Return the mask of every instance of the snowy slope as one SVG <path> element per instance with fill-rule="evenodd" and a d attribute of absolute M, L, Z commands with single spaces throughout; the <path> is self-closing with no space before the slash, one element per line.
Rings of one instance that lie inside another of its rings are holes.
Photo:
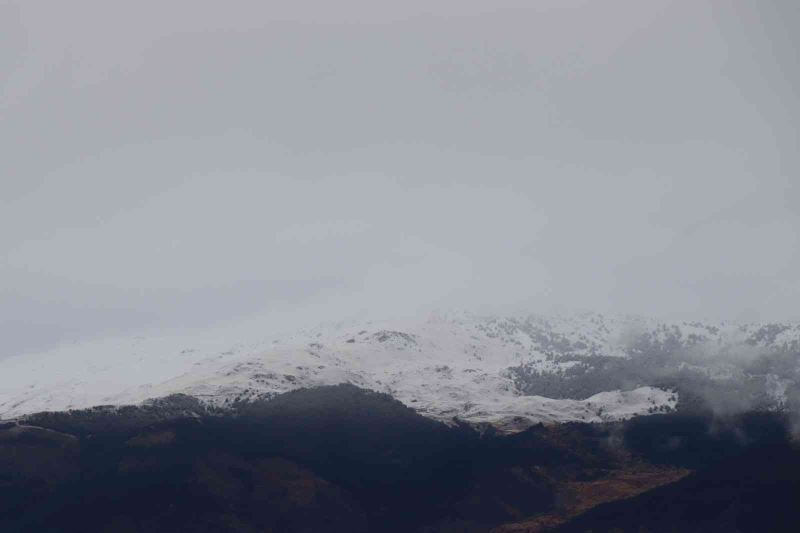
<path fill-rule="evenodd" d="M 267 396 L 299 388 L 348 382 L 366 388 L 388 393 L 424 415 L 447 421 L 455 417 L 473 423 L 489 423 L 505 427 L 522 427 L 537 422 L 592 421 L 620 419 L 674 407 L 678 397 L 671 391 L 644 386 L 625 391 L 611 390 L 583 399 L 554 399 L 520 393 L 508 369 L 524 365 L 543 373 L 557 373 L 576 363 L 568 359 L 599 356 L 630 357 L 644 337 L 650 344 L 674 342 L 677 334 L 683 346 L 700 346 L 715 353 L 736 345 L 755 347 L 798 342 L 800 327 L 775 328 L 688 324 L 664 324 L 639 318 L 609 317 L 593 314 L 515 318 L 481 317 L 456 313 L 415 320 L 396 320 L 327 325 L 281 337 L 219 330 L 200 335 L 120 338 L 82 343 L 35 355 L 20 356 L 0 361 L 0 419 L 46 410 L 60 410 L 110 404 L 129 404 L 174 393 L 186 393 L 222 407 L 238 399 Z"/>

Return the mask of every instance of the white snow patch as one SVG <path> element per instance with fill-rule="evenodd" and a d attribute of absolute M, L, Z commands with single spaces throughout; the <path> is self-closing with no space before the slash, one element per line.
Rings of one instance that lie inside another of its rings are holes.
<path fill-rule="evenodd" d="M 133 404 L 174 393 L 186 393 L 222 406 L 235 398 L 280 393 L 299 388 L 346 383 L 388 393 L 426 416 L 445 421 L 459 420 L 509 427 L 551 422 L 615 420 L 675 407 L 677 394 L 647 386 L 628 391 L 606 391 L 584 400 L 567 400 L 521 395 L 508 375 L 508 368 L 524 364 L 549 373 L 567 368 L 575 362 L 552 360 L 552 353 L 626 357 L 624 341 L 632 323 L 627 319 L 588 314 L 569 317 L 486 318 L 463 314 L 413 319 L 330 324 L 287 335 L 265 335 L 260 327 L 248 332 L 237 328 L 211 330 L 203 334 L 105 339 L 68 346 L 35 355 L 17 356 L 0 361 L 0 418 L 11 418 L 35 412 L 105 405 Z M 708 329 L 694 328 L 708 337 L 714 337 Z"/>

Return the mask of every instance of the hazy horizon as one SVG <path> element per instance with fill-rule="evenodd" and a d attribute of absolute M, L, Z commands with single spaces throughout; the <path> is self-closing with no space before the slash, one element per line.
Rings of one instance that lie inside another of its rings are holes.
<path fill-rule="evenodd" d="M 696 1 L 407 2 L 392 4 L 350 0 L 333 5 L 319 2 L 0 2 L 0 174 L 0 357 L 44 349 L 63 341 L 159 329 L 198 328 L 257 315 L 293 323 L 359 315 L 380 316 L 453 308 L 510 313 L 563 309 L 721 320 L 800 320 L 800 186 L 798 156 L 799 4 Z"/>

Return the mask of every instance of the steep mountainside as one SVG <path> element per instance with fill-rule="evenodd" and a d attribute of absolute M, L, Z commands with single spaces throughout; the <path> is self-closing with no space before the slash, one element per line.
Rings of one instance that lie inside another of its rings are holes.
<path fill-rule="evenodd" d="M 388 396 L 344 385 L 289 392 L 271 399 L 240 403 L 221 418 L 196 401 L 185 397 L 172 397 L 140 407 L 37 414 L 24 422 L 0 428 L 0 530 L 7 532 L 170 532 L 174 531 L 281 532 L 485 532 L 498 524 L 569 507 L 574 483 L 624 476 L 637 476 L 652 486 L 684 476 L 684 470 L 667 465 L 654 465 L 634 458 L 610 438 L 621 428 L 586 424 L 540 425 L 512 435 L 480 433 L 467 426 L 449 426 L 422 416 Z"/>
<path fill-rule="evenodd" d="M 438 422 L 422 416 L 391 397 L 347 385 L 291 391 L 270 399 L 242 402 L 221 412 L 187 396 L 173 396 L 138 406 L 36 414 L 21 422 L 0 424 L 0 531 L 11 533 L 71 532 L 158 533 L 174 532 L 287 533 L 331 532 L 436 533 L 542 532 L 561 525 L 571 531 L 687 531 L 705 531 L 704 523 L 724 526 L 713 531 L 782 531 L 779 522 L 796 524 L 796 498 L 798 453 L 791 443 L 785 415 L 763 412 L 722 420 L 700 414 L 670 413 L 613 423 L 536 425 L 512 434 Z M 777 514 L 758 519 L 747 510 L 751 504 Z M 714 495 L 715 506 L 706 505 L 706 494 Z M 760 530 L 751 526 L 760 523 L 771 526 Z"/>

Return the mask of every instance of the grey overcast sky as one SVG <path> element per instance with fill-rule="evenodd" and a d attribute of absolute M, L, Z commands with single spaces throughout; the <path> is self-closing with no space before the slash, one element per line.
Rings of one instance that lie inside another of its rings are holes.
<path fill-rule="evenodd" d="M 686 318 L 792 320 L 800 318 L 800 165 L 798 161 L 800 2 L 793 0 L 574 1 L 225 1 L 0 1 L 0 356 L 45 348 L 61 341 L 154 328 L 195 328 L 256 313 L 311 310 L 330 318 L 356 313 L 381 315 L 447 307 L 505 311 L 587 309 Z"/>

